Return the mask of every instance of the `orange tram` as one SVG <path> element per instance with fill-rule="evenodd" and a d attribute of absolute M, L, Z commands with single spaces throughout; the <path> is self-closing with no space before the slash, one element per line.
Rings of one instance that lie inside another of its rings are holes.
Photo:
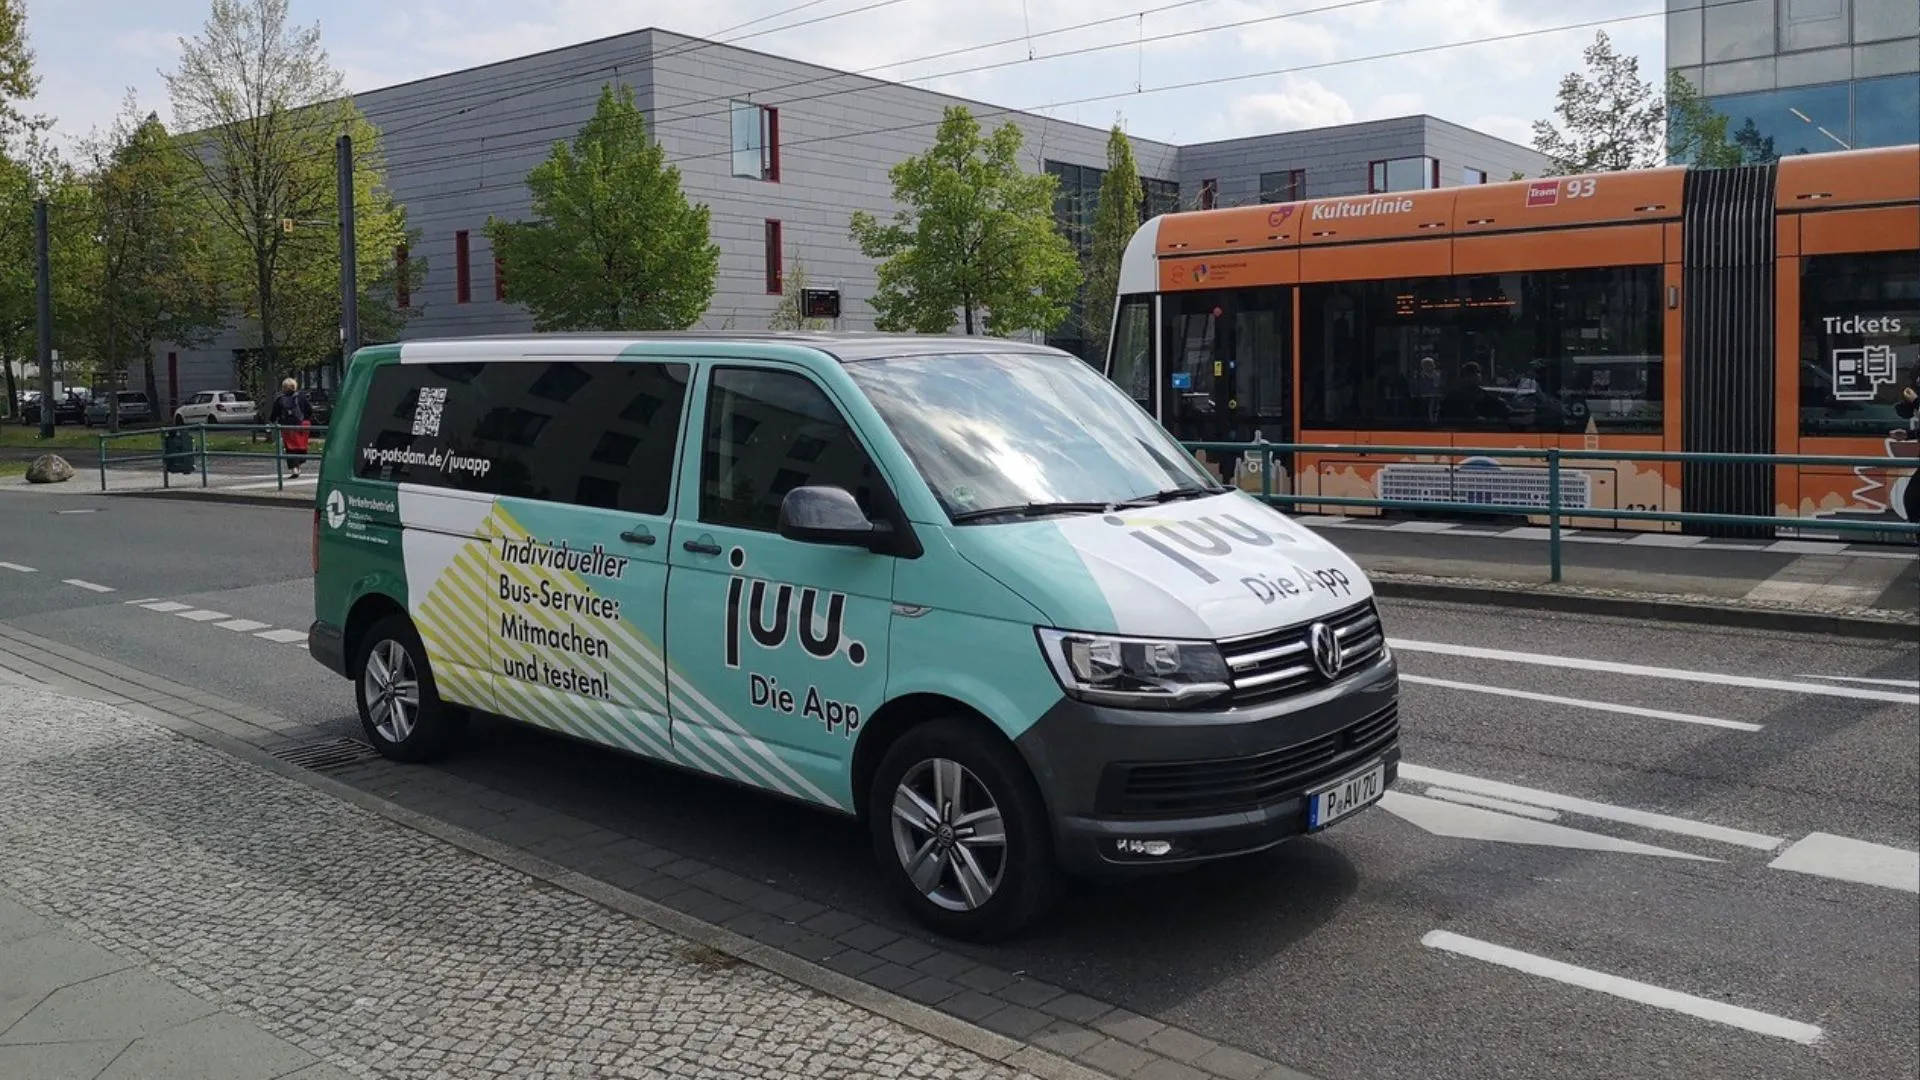
<path fill-rule="evenodd" d="M 1475 457 L 1474 447 L 1905 457 L 1920 463 L 1920 442 L 1892 439 L 1900 390 L 1920 375 L 1920 146 L 1801 156 L 1731 169 L 1665 168 L 1171 214 L 1146 221 L 1125 251 L 1106 373 L 1181 440 L 1457 448 L 1453 455 L 1275 454 L 1274 492 L 1546 508 L 1548 475 L 1543 459 Z M 1578 517 L 1583 507 L 1809 518 L 1793 535 L 1822 536 L 1818 520 L 1898 521 L 1911 469 L 1583 460 L 1562 463 L 1562 502 L 1574 526 L 1753 535 L 1764 530 Z M 1260 489 L 1257 456 L 1202 455 L 1225 478 Z M 1380 511 L 1301 503 L 1296 510 L 1361 515 Z"/>

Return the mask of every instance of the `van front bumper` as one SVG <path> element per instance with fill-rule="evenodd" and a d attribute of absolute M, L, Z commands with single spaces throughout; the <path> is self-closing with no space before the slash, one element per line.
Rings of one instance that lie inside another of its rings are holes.
<path fill-rule="evenodd" d="M 1309 831 L 1309 795 L 1378 764 L 1383 768 L 1382 793 L 1396 780 L 1400 758 L 1397 667 L 1389 652 L 1365 668 L 1311 693 L 1260 705 L 1209 712 L 1171 712 L 1110 708 L 1064 699 L 1016 741 L 1039 783 L 1053 820 L 1057 862 L 1069 873 L 1084 875 L 1140 873 L 1257 853 Z"/>

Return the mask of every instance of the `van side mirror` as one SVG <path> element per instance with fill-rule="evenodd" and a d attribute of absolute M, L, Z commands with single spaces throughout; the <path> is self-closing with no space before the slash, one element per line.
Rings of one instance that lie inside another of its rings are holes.
<path fill-rule="evenodd" d="M 788 539 L 806 543 L 859 547 L 876 550 L 885 545 L 892 530 L 884 523 L 877 523 L 869 519 L 850 492 L 837 486 L 803 486 L 789 491 L 782 501 L 778 525 L 779 534 Z"/>

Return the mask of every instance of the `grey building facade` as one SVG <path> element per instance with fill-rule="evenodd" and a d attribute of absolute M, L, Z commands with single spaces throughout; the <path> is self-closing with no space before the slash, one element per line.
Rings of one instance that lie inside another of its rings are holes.
<path fill-rule="evenodd" d="M 382 133 L 388 185 L 419 239 L 395 259 L 426 259 L 425 280 L 407 291 L 408 338 L 528 331 L 532 317 L 511 300 L 511 268 L 498 265 L 482 230 L 490 217 L 521 219 L 531 212 L 525 176 L 592 117 L 601 89 L 611 81 L 631 86 L 653 136 L 679 171 L 686 196 L 711 208 L 713 238 L 723 252 L 715 294 L 702 326 L 765 328 L 792 273 L 803 269 L 808 284 L 840 290 L 843 329 L 870 329 L 874 268 L 848 236 L 851 214 L 863 209 L 885 218 L 894 211 L 889 168 L 928 147 L 946 107 L 965 106 L 989 129 L 1011 120 L 1024 131 L 1026 167 L 1060 178 L 1057 212 L 1068 236 L 1084 249 L 1105 163 L 1108 132 L 659 30 L 649 29 L 355 95 L 357 104 Z M 1544 160 L 1524 148 L 1429 117 L 1419 116 L 1185 147 L 1137 138 L 1131 141 L 1143 184 L 1142 213 L 1250 201 L 1278 174 L 1302 176 L 1300 188 L 1267 192 L 1283 200 L 1505 179 L 1515 171 L 1536 173 Z M 168 349 L 159 390 L 166 409 L 198 390 L 232 385 L 234 352 L 250 343 L 239 329 L 199 350 Z M 1084 337 L 1070 324 L 1048 340 L 1084 350 Z"/>
<path fill-rule="evenodd" d="M 1667 67 L 1682 74 L 1715 110 L 1729 117 L 1729 131 L 1751 160 L 1763 161 L 1794 154 L 1893 146 L 1920 142 L 1920 3 L 1915 0 L 1667 0 Z"/>

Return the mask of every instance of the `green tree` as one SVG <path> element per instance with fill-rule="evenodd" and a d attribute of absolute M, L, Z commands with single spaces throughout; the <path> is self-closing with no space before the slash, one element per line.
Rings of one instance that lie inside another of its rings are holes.
<path fill-rule="evenodd" d="M 594 114 L 570 145 L 563 142 L 526 178 L 535 219 L 521 223 L 490 219 L 485 232 L 510 276 L 512 298 L 529 309 L 539 330 L 672 330 L 690 327 L 704 315 L 714 294 L 720 251 L 710 238 L 710 208 L 690 202 L 682 192 L 679 169 L 667 164 L 664 149 L 649 138 L 631 87 L 605 85 Z"/>
<path fill-rule="evenodd" d="M 1712 166 L 1738 164 L 1743 157 L 1727 140 L 1727 125 L 1678 73 L 1670 73 L 1662 86 L 1641 77 L 1638 58 L 1617 52 L 1604 31 L 1582 52 L 1586 71 L 1569 73 L 1561 80 L 1554 111 L 1558 121 L 1535 121 L 1533 147 L 1551 161 L 1544 175 L 1571 175 L 1656 167 L 1677 159 Z"/>
<path fill-rule="evenodd" d="M 395 340 L 419 308 L 399 306 L 402 269 L 406 273 L 405 292 L 411 296 L 424 283 L 429 261 L 410 254 L 403 268 L 395 257 L 398 248 L 416 249 L 421 233 L 408 224 L 406 212 L 385 186 L 385 168 L 380 131 L 355 109 L 343 119 L 354 150 L 354 187 L 358 340 L 349 344 L 348 352 L 366 344 Z M 341 362 L 340 262 L 336 224 L 338 212 L 337 171 L 333 153 L 323 160 L 307 158 L 301 166 L 322 173 L 333 190 L 317 220 L 295 224 L 303 250 L 315 250 L 314 257 L 289 269 L 283 314 L 288 346 L 296 362 Z"/>
<path fill-rule="evenodd" d="M 1664 164 L 1666 105 L 1653 85 L 1640 77 L 1638 57 L 1618 53 L 1603 30 L 1583 52 L 1586 72 L 1569 72 L 1561 81 L 1554 111 L 1560 122 L 1535 121 L 1533 147 L 1551 161 L 1545 175 L 1566 175 L 1627 170 Z"/>
<path fill-rule="evenodd" d="M 1729 117 L 1715 110 L 1701 98 L 1688 80 L 1677 71 L 1668 73 L 1665 92 L 1665 106 L 1667 118 L 1667 148 L 1670 160 L 1710 167 L 1726 167 L 1738 165 L 1748 160 L 1748 154 L 1735 142 L 1729 141 Z"/>
<path fill-rule="evenodd" d="M 1117 122 L 1110 132 L 1107 148 L 1107 166 L 1098 195 L 1092 232 L 1091 251 L 1085 271 L 1084 309 L 1087 335 L 1095 358 L 1105 357 L 1117 298 L 1121 263 L 1126 248 L 1139 227 L 1143 190 L 1130 141 Z"/>
<path fill-rule="evenodd" d="M 392 245 L 405 235 L 404 213 L 384 191 L 377 132 L 344 94 L 344 83 L 321 44 L 318 26 L 300 27 L 289 23 L 288 0 L 215 0 L 200 37 L 183 42 L 179 68 L 167 78 L 177 124 L 205 195 L 204 212 L 212 229 L 216 265 L 230 303 L 253 324 L 257 343 L 235 367 L 240 383 L 259 393 L 269 371 L 285 371 L 330 360 L 338 351 L 339 275 L 335 143 L 339 134 L 353 135 L 359 275 L 370 280 L 391 279 Z M 377 323 L 393 305 L 391 296 L 375 296 L 361 317 Z"/>
<path fill-rule="evenodd" d="M 95 232 L 100 244 L 92 295 L 94 344 L 111 371 L 122 371 L 131 352 L 140 353 L 146 395 L 160 409 L 153 346 L 162 341 L 192 346 L 205 343 L 224 318 L 210 235 L 200 210 L 194 165 L 155 113 L 142 114 L 131 93 L 113 126 L 84 145 Z"/>
<path fill-rule="evenodd" d="M 0 0 L 0 136 L 10 135 L 23 119 L 18 112 L 18 102 L 31 98 L 37 90 L 38 79 L 34 69 L 34 55 L 30 47 L 26 26 L 25 0 Z"/>
<path fill-rule="evenodd" d="M 94 366 L 94 352 L 88 331 L 95 307 L 91 289 L 99 247 L 95 241 L 88 188 L 67 164 L 54 155 L 37 133 L 31 131 L 11 152 L 0 152 L 0 351 L 9 405 L 17 410 L 22 389 L 17 377 L 37 361 L 37 300 L 34 214 L 35 200 L 48 199 L 50 277 L 53 288 L 53 345 L 59 353 L 63 381 L 72 381 Z"/>
<path fill-rule="evenodd" d="M 865 211 L 852 215 L 851 235 L 866 256 L 880 261 L 873 304 L 881 330 L 950 333 L 958 311 L 968 335 L 982 323 L 989 334 L 1003 336 L 1022 331 L 1050 332 L 1064 320 L 1083 278 L 1073 248 L 1057 229 L 1053 211 L 1055 176 L 1025 173 L 1017 162 L 1024 136 L 1012 122 L 983 138 L 980 126 L 965 107 L 949 107 L 928 153 L 901 161 L 891 171 L 894 199 L 903 206 L 885 226 Z"/>
<path fill-rule="evenodd" d="M 808 273 L 797 247 L 789 251 L 783 261 L 782 298 L 769 319 L 769 328 L 778 331 L 818 331 L 830 329 L 831 320 L 805 317 L 804 294 L 808 286 Z"/>

